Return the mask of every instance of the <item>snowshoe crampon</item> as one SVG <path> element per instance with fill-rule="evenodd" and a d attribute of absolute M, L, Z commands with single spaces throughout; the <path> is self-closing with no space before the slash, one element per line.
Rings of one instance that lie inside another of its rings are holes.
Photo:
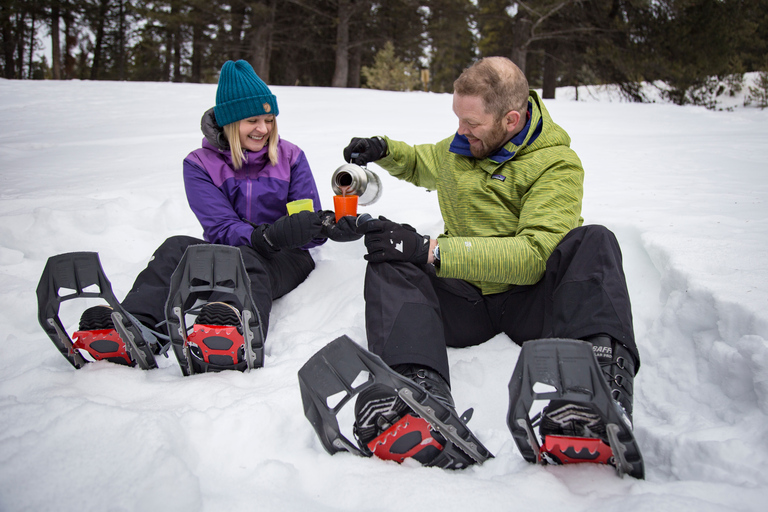
<path fill-rule="evenodd" d="M 39 323 L 62 354 L 74 367 L 79 369 L 92 360 L 103 360 L 148 369 L 157 368 L 155 355 L 162 353 L 167 347 L 162 346 L 156 336 L 124 310 L 114 295 L 111 285 L 104 272 L 96 252 L 77 252 L 58 255 L 48 259 L 37 288 Z M 104 306 L 105 319 L 100 328 L 76 331 L 70 338 L 59 317 L 60 304 L 66 301 L 80 298 L 100 298 L 107 302 L 108 308 Z"/>
<path fill-rule="evenodd" d="M 554 339 L 543 339 L 524 343 L 509 385 L 510 401 L 507 423 L 520 452 L 526 460 L 532 463 L 551 464 L 566 464 L 587 462 L 613 465 L 620 476 L 627 474 L 639 479 L 644 479 L 644 466 L 641 453 L 634 437 L 630 420 L 619 404 L 611 398 L 611 393 L 589 343 L 576 340 Z M 556 435 L 545 435 L 541 440 L 534 431 L 535 425 L 530 415 L 534 401 L 540 400 L 573 405 L 574 410 L 598 419 L 598 426 L 591 429 L 592 434 L 588 436 Z"/>
<path fill-rule="evenodd" d="M 347 451 L 360 456 L 369 457 L 375 454 L 382 458 L 400 462 L 411 454 L 393 448 L 398 438 L 408 434 L 419 434 L 424 444 L 433 443 L 435 435 L 439 435 L 446 443 L 434 443 L 433 447 L 439 452 L 427 465 L 450 469 L 461 469 L 473 464 L 481 464 L 493 456 L 466 426 L 467 414 L 462 418 L 423 388 L 389 368 L 380 358 L 364 349 L 345 335 L 333 341 L 320 350 L 299 370 L 298 375 L 305 415 L 314 428 L 325 449 L 332 455 L 340 451 Z M 398 422 L 368 444 L 351 442 L 340 430 L 337 416 L 343 407 L 355 396 L 374 386 L 390 388 L 414 413 L 403 416 Z"/>
<path fill-rule="evenodd" d="M 239 249 L 228 246 L 208 244 L 188 246 L 172 277 L 169 295 L 165 309 L 165 315 L 174 352 L 184 375 L 233 369 L 241 371 L 262 367 L 264 363 L 264 338 L 260 315 L 252 299 L 250 281 Z M 214 295 L 227 303 L 206 302 Z M 196 315 L 195 320 L 187 323 L 187 315 Z M 214 311 L 214 306 L 221 306 L 218 312 Z M 203 305 L 195 304 L 202 300 Z"/>

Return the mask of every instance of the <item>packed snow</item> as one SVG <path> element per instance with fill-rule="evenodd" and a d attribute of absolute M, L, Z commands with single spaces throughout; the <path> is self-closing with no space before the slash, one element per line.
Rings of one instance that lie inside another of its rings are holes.
<path fill-rule="evenodd" d="M 118 298 L 123 298 L 159 243 L 174 234 L 201 236 L 201 228 L 186 203 L 181 172 L 182 159 L 201 144 L 200 117 L 215 101 L 215 85 L 153 83 L 0 81 L 0 359 L 0 511 L 222 511 L 245 510 L 316 511 L 454 510 L 763 511 L 768 497 L 768 183 L 768 111 L 743 107 L 735 97 L 732 111 L 712 111 L 699 107 L 624 103 L 605 91 L 559 90 L 558 99 L 544 102 L 555 120 L 568 131 L 586 170 L 583 216 L 587 224 L 604 224 L 616 233 L 622 247 L 642 365 L 635 383 L 635 433 L 645 459 L 646 479 L 618 478 L 612 467 L 595 465 L 537 466 L 523 461 L 507 428 L 508 382 L 521 349 L 502 334 L 480 346 L 449 352 L 457 409 L 475 408 L 470 427 L 496 457 L 479 466 L 453 471 L 325 452 L 303 412 L 296 372 L 315 352 L 344 333 L 365 347 L 363 280 L 365 266 L 363 241 L 313 248 L 317 268 L 301 286 L 274 304 L 264 368 L 245 373 L 229 372 L 183 377 L 174 356 L 159 359 L 160 368 L 148 372 L 100 361 L 77 371 L 62 357 L 38 324 L 35 290 L 48 256 L 75 251 L 97 251 Z M 304 149 L 315 174 L 324 208 L 332 208 L 331 174 L 343 161 L 342 150 L 351 137 L 384 134 L 413 144 L 435 142 L 456 131 L 450 95 L 274 86 L 280 104 L 279 133 Z M 435 194 L 394 179 L 372 164 L 382 181 L 383 197 L 364 211 L 411 224 L 421 233 L 436 235 L 443 229 Z M 82 311 L 97 299 L 64 302 L 61 317 L 72 332 Z"/>

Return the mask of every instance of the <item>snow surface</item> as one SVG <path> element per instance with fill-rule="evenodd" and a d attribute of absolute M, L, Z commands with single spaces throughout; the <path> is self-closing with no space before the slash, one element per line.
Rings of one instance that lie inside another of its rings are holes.
<path fill-rule="evenodd" d="M 541 467 L 524 462 L 506 426 L 509 379 L 520 349 L 503 334 L 478 347 L 449 351 L 457 407 L 476 409 L 470 426 L 496 457 L 481 466 L 454 472 L 325 452 L 303 413 L 296 372 L 321 347 L 344 333 L 364 345 L 363 243 L 329 244 L 313 251 L 318 267 L 301 286 L 274 304 L 265 368 L 247 373 L 230 372 L 183 377 L 173 355 L 152 372 L 99 362 L 77 371 L 60 355 L 38 324 L 35 290 L 47 257 L 70 251 L 98 251 L 118 297 L 122 299 L 156 247 L 169 235 L 202 233 L 184 198 L 181 159 L 200 144 L 199 117 L 215 102 L 214 84 L 0 81 L 0 411 L 0 511 L 110 511 L 369 510 L 557 510 L 678 511 L 763 510 L 768 496 L 768 219 L 767 196 L 768 111 L 739 107 L 728 113 L 662 104 L 624 104 L 599 91 L 572 102 L 573 90 L 558 90 L 559 99 L 545 102 L 555 120 L 569 132 L 587 171 L 583 217 L 613 229 L 622 244 L 642 364 L 635 386 L 635 431 L 645 459 L 646 481 L 617 477 L 612 468 L 595 466 Z M 351 137 L 384 134 L 415 144 L 439 141 L 456 130 L 450 95 L 322 88 L 274 87 L 280 103 L 280 134 L 304 148 L 316 175 L 324 207 L 331 206 L 330 174 L 343 163 L 341 152 Z M 398 181 L 372 165 L 383 181 L 383 197 L 366 211 L 412 224 L 422 233 L 437 235 L 442 227 L 435 194 Z M 89 301 L 69 301 L 62 306 L 62 318 L 71 329 Z"/>

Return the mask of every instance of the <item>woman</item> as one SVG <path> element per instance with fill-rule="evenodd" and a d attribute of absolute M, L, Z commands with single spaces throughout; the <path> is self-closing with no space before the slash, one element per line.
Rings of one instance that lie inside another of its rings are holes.
<path fill-rule="evenodd" d="M 164 309 L 169 290 L 171 277 L 188 246 L 205 243 L 238 246 L 250 279 L 252 299 L 260 317 L 262 332 L 266 335 L 272 302 L 297 287 L 315 267 L 309 249 L 321 244 L 328 238 L 338 241 L 349 241 L 361 238 L 355 233 L 354 218 L 345 216 L 337 225 L 333 211 L 322 211 L 316 185 L 305 155 L 299 147 L 279 137 L 277 128 L 278 104 L 276 98 L 247 61 L 227 61 L 221 69 L 216 97 L 216 106 L 203 115 L 202 126 L 205 137 L 200 148 L 190 153 L 183 162 L 184 183 L 189 205 L 202 225 L 204 241 L 186 236 L 172 236 L 159 247 L 145 270 L 141 272 L 122 304 L 123 308 L 145 326 L 155 329 L 164 322 Z M 195 324 L 239 326 L 241 305 L 231 298 L 215 293 L 197 298 L 205 301 Z M 198 346 L 190 345 L 192 373 L 246 368 L 242 357 L 205 356 Z M 89 331 L 111 327 L 110 308 L 97 306 L 86 311 L 81 319 L 80 331 Z M 311 199 L 316 210 L 287 215 L 286 203 L 302 199 Z"/>

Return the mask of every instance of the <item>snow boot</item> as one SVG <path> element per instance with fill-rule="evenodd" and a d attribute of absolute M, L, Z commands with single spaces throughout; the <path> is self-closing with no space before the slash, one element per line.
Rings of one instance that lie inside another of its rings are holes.
<path fill-rule="evenodd" d="M 233 369 L 243 371 L 246 367 L 244 356 L 244 341 L 241 316 L 237 308 L 224 302 L 211 302 L 203 305 L 193 327 L 193 331 L 187 338 L 191 363 L 194 368 L 194 373 L 215 372 Z"/>
<path fill-rule="evenodd" d="M 635 371 L 634 360 L 628 349 L 620 343 L 606 335 L 597 335 L 586 340 L 592 344 L 593 353 L 598 362 L 603 375 L 611 390 L 611 398 L 619 404 L 627 415 L 631 425 L 633 406 L 633 383 Z M 594 413 L 590 407 L 561 400 L 553 400 L 543 410 L 539 430 L 541 436 L 555 435 L 607 439 L 605 426 L 599 415 Z"/>
<path fill-rule="evenodd" d="M 79 330 L 72 334 L 73 348 L 83 351 L 95 360 L 106 360 L 111 362 L 130 366 L 134 364 L 129 355 L 124 342 L 116 330 L 111 316 L 113 308 L 106 305 L 98 305 L 87 309 L 82 313 L 79 324 Z"/>
<path fill-rule="evenodd" d="M 360 393 L 355 404 L 355 420 L 353 431 L 361 446 L 366 446 L 372 454 L 384 459 L 402 462 L 407 458 L 412 458 L 426 466 L 430 466 L 440 454 L 447 442 L 443 436 L 432 430 L 428 422 L 414 413 L 408 405 L 394 393 L 392 387 L 375 385 Z M 396 372 L 413 381 L 431 394 L 441 403 L 452 410 L 455 408 L 448 384 L 438 373 L 430 369 L 414 365 L 399 365 L 392 368 Z"/>

